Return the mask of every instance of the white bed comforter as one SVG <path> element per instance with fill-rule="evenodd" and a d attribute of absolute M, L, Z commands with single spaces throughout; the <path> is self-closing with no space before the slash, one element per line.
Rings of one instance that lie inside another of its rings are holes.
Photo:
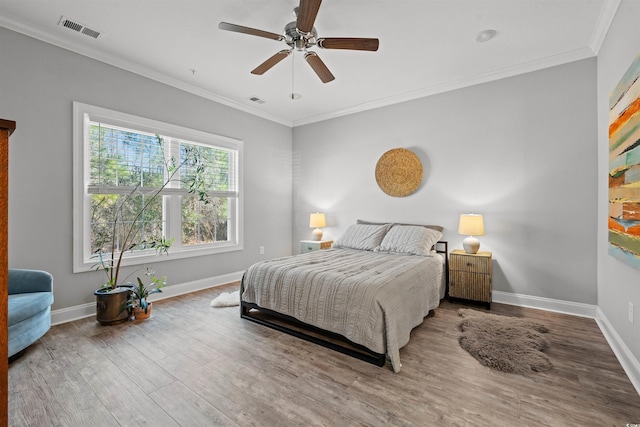
<path fill-rule="evenodd" d="M 408 343 L 411 330 L 422 322 L 429 311 L 437 307 L 445 291 L 443 254 L 435 254 L 430 257 L 391 254 L 347 249 L 329 249 L 256 263 L 246 271 L 243 281 L 242 300 L 295 318 L 306 323 L 341 335 L 377 353 L 385 354 L 395 372 L 399 372 L 401 367 L 399 349 Z"/>

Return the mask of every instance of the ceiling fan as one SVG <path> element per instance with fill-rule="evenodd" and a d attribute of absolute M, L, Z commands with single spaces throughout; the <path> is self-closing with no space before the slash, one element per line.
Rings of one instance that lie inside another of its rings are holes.
<path fill-rule="evenodd" d="M 260 76 L 291 54 L 293 50 L 304 51 L 304 58 L 324 84 L 336 79 L 321 59 L 315 52 L 306 50 L 315 46 L 326 49 L 335 49 L 377 51 L 380 41 L 376 38 L 318 38 L 314 23 L 322 0 L 300 0 L 300 5 L 294 9 L 297 19 L 284 27 L 283 34 L 279 34 L 243 26 L 224 22 L 219 23 L 218 28 L 222 30 L 237 32 L 285 42 L 290 48 L 278 52 L 250 72 Z"/>

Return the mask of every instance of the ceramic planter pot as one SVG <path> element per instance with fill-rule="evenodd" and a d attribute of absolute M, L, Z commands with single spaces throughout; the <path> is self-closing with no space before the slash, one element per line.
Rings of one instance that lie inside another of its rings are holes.
<path fill-rule="evenodd" d="M 139 320 L 144 320 L 149 318 L 151 314 L 152 307 L 152 303 L 151 304 L 149 301 L 146 314 L 144 310 L 139 307 L 134 307 L 133 310 L 133 317 L 134 315 L 136 321 Z"/>
<path fill-rule="evenodd" d="M 130 288 L 126 287 L 118 287 L 110 291 L 97 290 L 93 293 L 96 297 L 96 320 L 101 324 L 106 325 L 110 325 L 122 322 L 127 320 L 129 316 L 129 310 L 127 309 L 122 310 L 121 308 L 126 306 L 130 293 Z"/>

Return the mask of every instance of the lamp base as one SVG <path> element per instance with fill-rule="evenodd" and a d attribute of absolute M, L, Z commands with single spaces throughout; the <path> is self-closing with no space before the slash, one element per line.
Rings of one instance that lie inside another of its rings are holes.
<path fill-rule="evenodd" d="M 320 228 L 316 228 L 312 233 L 312 240 L 318 241 L 322 240 L 323 232 Z"/>
<path fill-rule="evenodd" d="M 479 250 L 480 244 L 479 240 L 473 236 L 469 236 L 463 240 L 463 247 L 466 253 L 472 254 L 476 254 Z"/>

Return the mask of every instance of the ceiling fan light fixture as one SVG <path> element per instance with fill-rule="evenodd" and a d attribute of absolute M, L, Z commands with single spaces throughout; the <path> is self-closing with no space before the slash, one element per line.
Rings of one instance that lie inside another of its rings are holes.
<path fill-rule="evenodd" d="M 481 43 L 486 42 L 491 40 L 497 35 L 497 31 L 493 29 L 487 29 L 478 33 L 476 37 L 476 42 Z"/>
<path fill-rule="evenodd" d="M 305 53 L 303 57 L 324 84 L 336 79 L 324 63 L 315 52 L 311 52 L 307 50 L 316 46 L 323 49 L 337 49 L 371 51 L 378 51 L 379 42 L 378 38 L 344 38 L 332 37 L 319 39 L 314 25 L 322 0 L 300 0 L 299 6 L 294 9 L 296 20 L 288 23 L 285 27 L 283 33 L 279 34 L 235 24 L 220 22 L 217 27 L 222 30 L 246 34 L 285 42 L 290 49 L 279 51 L 250 72 L 256 75 L 262 75 L 295 50 Z"/>

